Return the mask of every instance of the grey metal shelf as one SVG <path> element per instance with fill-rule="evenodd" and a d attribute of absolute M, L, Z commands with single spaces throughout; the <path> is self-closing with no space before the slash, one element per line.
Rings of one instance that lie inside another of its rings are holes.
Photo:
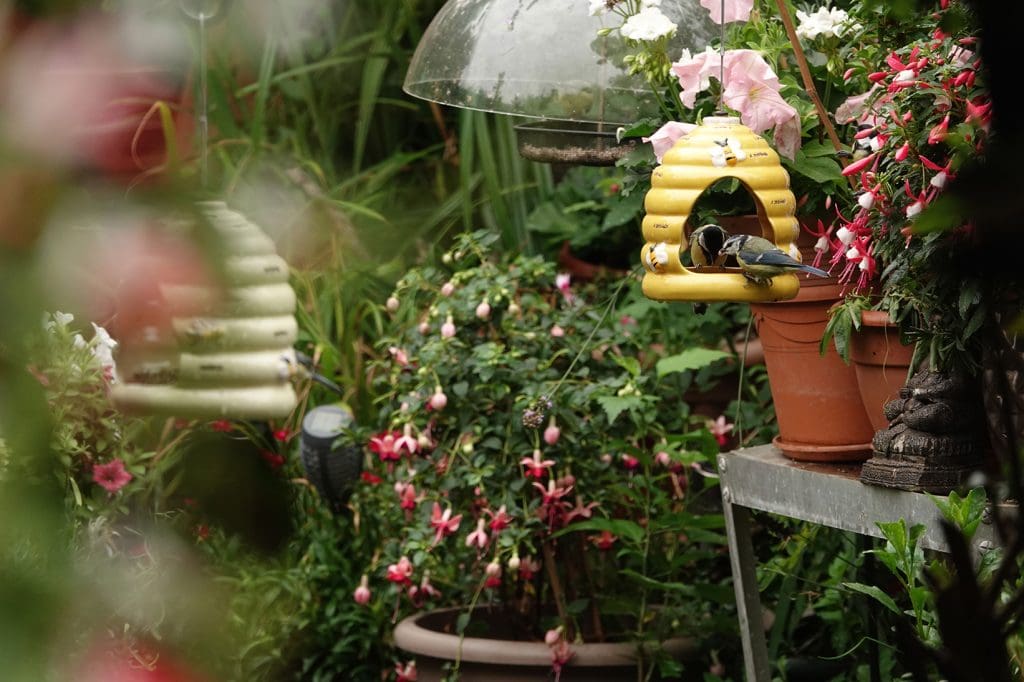
<path fill-rule="evenodd" d="M 718 461 L 721 493 L 727 530 L 747 679 L 752 682 L 770 682 L 771 677 L 755 571 L 756 563 L 750 536 L 750 510 L 758 510 L 873 537 L 883 537 L 875 523 L 904 519 L 908 525 L 922 524 L 927 528 L 919 542 L 923 547 L 940 551 L 949 551 L 939 527 L 941 514 L 934 500 L 925 494 L 868 486 L 859 482 L 860 465 L 806 463 L 788 459 L 775 447 L 767 445 L 719 454 Z M 993 526 L 982 524 L 973 539 L 974 548 L 983 551 L 997 544 Z"/>

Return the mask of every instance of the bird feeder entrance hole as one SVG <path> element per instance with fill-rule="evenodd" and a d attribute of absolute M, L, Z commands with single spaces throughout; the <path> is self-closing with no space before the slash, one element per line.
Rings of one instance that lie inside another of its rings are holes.
<path fill-rule="evenodd" d="M 645 242 L 640 256 L 645 270 L 642 287 L 645 296 L 654 300 L 701 302 L 764 302 L 793 299 L 799 290 L 799 280 L 793 273 L 773 277 L 768 286 L 750 282 L 738 267 L 685 267 L 681 254 L 689 250 L 688 236 L 697 226 L 689 223 L 694 206 L 707 189 L 719 181 L 732 178 L 738 180 L 754 200 L 763 237 L 796 259 L 801 259 L 795 244 L 800 225 L 794 216 L 796 200 L 789 187 L 789 175 L 780 162 L 778 155 L 763 138 L 741 124 L 737 117 L 707 117 L 698 127 L 682 138 L 663 156 L 662 164 L 654 170 L 650 189 L 645 198 L 645 215 L 642 226 Z"/>

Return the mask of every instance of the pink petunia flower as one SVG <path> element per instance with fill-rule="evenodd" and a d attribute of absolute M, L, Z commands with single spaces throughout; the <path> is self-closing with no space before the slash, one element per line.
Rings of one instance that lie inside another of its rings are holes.
<path fill-rule="evenodd" d="M 133 475 L 125 469 L 124 462 L 119 457 L 105 464 L 93 464 L 93 481 L 112 494 L 117 492 L 133 479 Z"/>
<path fill-rule="evenodd" d="M 723 0 L 704 0 L 700 0 L 701 6 L 708 10 L 712 21 L 717 24 L 748 21 L 753 7 L 753 0 Z M 724 6 L 724 16 L 723 13 L 723 4 Z"/>
<path fill-rule="evenodd" d="M 694 124 L 672 121 L 668 121 L 649 137 L 643 137 L 642 142 L 651 144 L 658 163 L 662 163 L 663 157 L 675 144 L 680 139 L 698 127 Z"/>

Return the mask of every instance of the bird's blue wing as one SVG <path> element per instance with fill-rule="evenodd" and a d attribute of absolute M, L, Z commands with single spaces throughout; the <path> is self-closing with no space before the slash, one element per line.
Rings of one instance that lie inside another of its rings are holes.
<path fill-rule="evenodd" d="M 742 250 L 741 255 L 743 260 L 750 264 L 786 267 L 800 267 L 801 263 L 779 250 L 766 251 L 758 253 L 746 250 Z"/>

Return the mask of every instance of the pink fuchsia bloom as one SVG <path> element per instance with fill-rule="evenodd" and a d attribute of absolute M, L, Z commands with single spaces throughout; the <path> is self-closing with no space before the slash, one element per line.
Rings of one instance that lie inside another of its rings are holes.
<path fill-rule="evenodd" d="M 555 464 L 555 460 L 543 460 L 541 450 L 535 449 L 531 457 L 522 459 L 520 464 L 526 467 L 525 476 L 539 479 L 543 477 L 547 469 L 549 469 Z"/>
<path fill-rule="evenodd" d="M 383 482 L 382 478 L 368 471 L 363 471 L 360 476 L 361 480 L 366 483 L 372 485 L 377 485 Z"/>
<path fill-rule="evenodd" d="M 560 430 L 556 423 L 553 415 L 549 419 L 549 424 L 545 430 L 543 435 L 543 439 L 546 444 L 553 446 L 557 443 L 560 437 Z"/>
<path fill-rule="evenodd" d="M 444 297 L 449 297 L 453 294 L 455 290 L 455 286 L 453 282 L 447 281 L 441 288 L 440 292 Z"/>
<path fill-rule="evenodd" d="M 417 497 L 417 492 L 414 485 L 412 483 L 404 485 L 399 493 L 400 501 L 400 507 L 404 510 L 412 511 L 417 505 L 419 500 Z"/>
<path fill-rule="evenodd" d="M 550 336 L 557 338 L 564 337 L 566 331 L 562 327 L 556 324 L 551 327 L 550 332 Z"/>
<path fill-rule="evenodd" d="M 117 492 L 133 479 L 133 475 L 125 469 L 124 463 L 119 457 L 105 464 L 93 464 L 93 481 L 105 489 L 108 493 L 113 494 Z"/>
<path fill-rule="evenodd" d="M 542 506 L 549 507 L 556 504 L 571 491 L 572 487 L 571 485 L 563 487 L 556 485 L 555 479 L 549 479 L 547 487 L 535 481 L 533 485 L 542 495 Z"/>
<path fill-rule="evenodd" d="M 280 468 L 284 464 L 285 460 L 284 456 L 270 450 L 261 450 L 260 453 L 261 457 L 265 461 L 274 469 Z"/>
<path fill-rule="evenodd" d="M 621 457 L 623 465 L 630 471 L 637 469 L 640 465 L 639 460 L 635 457 L 629 454 L 623 453 Z"/>
<path fill-rule="evenodd" d="M 496 560 L 492 560 L 485 568 L 485 573 L 486 577 L 485 586 L 489 588 L 495 588 L 500 586 L 501 584 L 502 571 L 500 563 Z"/>
<path fill-rule="evenodd" d="M 366 605 L 370 600 L 372 595 L 368 585 L 368 576 L 363 573 L 360 584 L 354 591 L 353 598 L 356 603 L 362 605 Z"/>
<path fill-rule="evenodd" d="M 729 438 L 729 434 L 734 428 L 734 424 L 728 423 L 724 415 L 720 415 L 717 419 L 708 423 L 708 429 L 715 438 L 720 446 L 725 446 Z"/>
<path fill-rule="evenodd" d="M 482 320 L 486 320 L 490 317 L 491 311 L 491 307 L 488 302 L 489 301 L 483 300 L 476 308 L 475 313 L 476 317 Z"/>
<path fill-rule="evenodd" d="M 443 338 L 450 338 L 456 335 L 456 329 L 451 315 L 449 315 L 446 320 L 441 327 L 441 334 Z"/>
<path fill-rule="evenodd" d="M 416 682 L 418 679 L 418 674 L 415 661 L 410 661 L 403 666 L 401 663 L 396 663 L 395 666 L 396 682 Z"/>
<path fill-rule="evenodd" d="M 395 440 L 394 445 L 395 452 L 399 452 L 404 449 L 410 456 L 416 453 L 419 448 L 418 440 L 412 436 L 412 429 L 411 424 L 406 423 L 403 429 L 403 435 Z"/>
<path fill-rule="evenodd" d="M 588 519 L 592 517 L 592 512 L 593 508 L 599 506 L 599 502 L 591 502 L 583 505 L 581 497 L 577 493 L 576 500 L 576 505 L 571 509 L 566 512 L 563 521 L 567 525 L 577 518 Z"/>
<path fill-rule="evenodd" d="M 950 118 L 948 114 L 947 114 L 940 123 L 933 127 L 928 136 L 928 144 L 935 144 L 944 140 L 948 133 L 948 127 Z"/>
<path fill-rule="evenodd" d="M 570 303 L 575 299 L 570 287 L 571 277 L 570 273 L 558 273 L 555 278 L 556 289 L 562 294 L 564 300 Z"/>
<path fill-rule="evenodd" d="M 506 505 L 501 505 L 497 511 L 493 512 L 488 508 L 485 512 L 491 519 L 489 527 L 493 532 L 498 533 L 508 527 L 512 518 L 507 512 Z"/>
<path fill-rule="evenodd" d="M 872 114 L 874 107 L 869 108 L 868 104 L 871 99 L 876 96 L 878 88 L 877 84 L 872 86 L 869 90 L 859 95 L 850 96 L 836 109 L 835 116 L 836 122 L 841 123 L 852 123 L 852 122 L 865 119 Z"/>
<path fill-rule="evenodd" d="M 385 305 L 386 311 L 393 313 L 397 311 L 399 307 L 400 303 L 398 298 L 394 296 L 390 296 L 387 300 Z"/>
<path fill-rule="evenodd" d="M 288 428 L 281 428 L 273 432 L 273 438 L 278 442 L 285 442 L 289 440 L 293 434 Z"/>
<path fill-rule="evenodd" d="M 471 547 L 475 546 L 479 551 L 485 548 L 488 544 L 489 538 L 485 530 L 486 519 L 480 518 L 477 521 L 477 525 L 475 530 L 468 534 L 466 541 L 466 546 Z"/>
<path fill-rule="evenodd" d="M 532 580 L 540 570 L 542 566 L 540 562 L 536 560 L 531 556 L 529 556 L 521 560 L 519 571 L 520 578 L 526 581 Z"/>
<path fill-rule="evenodd" d="M 433 586 L 430 580 L 430 571 L 425 571 L 419 587 L 419 594 L 424 596 L 427 598 L 436 598 L 441 596 L 441 592 Z"/>
<path fill-rule="evenodd" d="M 603 551 L 606 551 L 612 548 L 617 539 L 610 531 L 606 530 L 601 532 L 601 534 L 590 538 L 592 543 L 599 549 Z"/>
<path fill-rule="evenodd" d="M 844 176 L 850 176 L 863 171 L 877 159 L 877 152 L 865 157 L 846 166 L 840 173 Z"/>
<path fill-rule="evenodd" d="M 451 507 L 446 508 L 443 513 L 439 504 L 436 501 L 433 506 L 430 524 L 435 530 L 435 536 L 432 545 L 436 545 L 445 537 L 452 534 L 458 530 L 462 518 L 461 514 L 453 516 Z"/>
<path fill-rule="evenodd" d="M 404 349 L 392 345 L 388 350 L 391 356 L 400 366 L 405 367 L 409 365 L 409 362 L 407 354 Z"/>
<path fill-rule="evenodd" d="M 905 143 L 895 152 L 894 158 L 897 162 L 901 162 L 905 160 L 909 155 L 910 149 L 909 143 Z"/>
<path fill-rule="evenodd" d="M 429 333 L 430 326 L 428 322 L 424 321 L 418 325 L 418 330 L 421 335 L 425 335 Z"/>
<path fill-rule="evenodd" d="M 397 563 L 387 566 L 387 580 L 397 584 L 407 585 L 411 584 L 411 578 L 413 571 L 413 567 L 411 562 L 406 556 L 402 556 Z"/>
<path fill-rule="evenodd" d="M 396 441 L 400 436 L 399 432 L 383 432 L 375 436 L 370 438 L 369 448 L 372 452 L 376 453 L 381 461 L 396 461 L 400 459 L 401 455 L 396 448 Z"/>
<path fill-rule="evenodd" d="M 643 137 L 642 142 L 651 144 L 656 158 L 657 162 L 661 163 L 665 154 L 674 146 L 676 142 L 696 128 L 695 124 L 671 121 L 662 126 L 649 137 Z"/>
<path fill-rule="evenodd" d="M 448 400 L 446 395 L 443 391 L 441 385 L 436 385 L 434 393 L 429 401 L 429 405 L 431 409 L 439 411 L 446 407 Z"/>
<path fill-rule="evenodd" d="M 700 0 L 701 6 L 708 10 L 712 21 L 717 24 L 748 21 L 753 7 L 753 0 L 723 0 Z M 723 3 L 724 5 L 724 15 L 723 12 Z"/>
<path fill-rule="evenodd" d="M 668 467 L 671 463 L 671 458 L 668 452 L 662 451 L 658 451 L 655 456 L 655 461 L 661 466 Z"/>

